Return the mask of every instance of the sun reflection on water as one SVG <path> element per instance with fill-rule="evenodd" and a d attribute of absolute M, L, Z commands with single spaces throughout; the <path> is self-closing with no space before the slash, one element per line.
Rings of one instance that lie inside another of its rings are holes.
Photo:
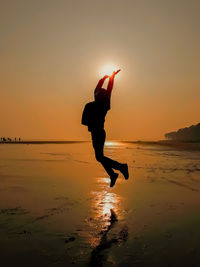
<path fill-rule="evenodd" d="M 120 215 L 121 206 L 121 202 L 122 198 L 118 194 L 114 193 L 110 187 L 108 187 L 110 183 L 110 178 L 98 178 L 97 181 L 99 186 L 101 190 L 97 191 L 93 191 L 91 192 L 94 198 L 93 197 L 92 207 L 95 211 L 95 218 L 99 217 L 103 218 L 103 219 L 105 222 L 109 216 L 110 218 L 111 213 L 111 209 L 115 211 L 116 214 Z"/>
<path fill-rule="evenodd" d="M 122 219 L 122 199 L 119 195 L 112 191 L 109 186 L 110 182 L 110 178 L 98 178 L 97 181 L 99 190 L 91 192 L 92 196 L 91 211 L 92 209 L 92 216 L 89 222 L 90 226 L 93 231 L 91 231 L 91 234 L 89 240 L 90 245 L 93 247 L 97 245 L 99 241 L 101 235 L 98 233 L 100 233 L 106 229 L 110 225 L 111 221 L 111 214 L 113 211 L 116 215 L 118 219 Z"/>
<path fill-rule="evenodd" d="M 100 204 L 100 205 L 102 209 L 101 211 L 102 215 L 102 216 L 106 216 L 110 217 L 111 213 L 111 209 L 115 210 L 115 208 L 117 205 L 118 200 L 116 196 L 116 194 L 112 193 L 107 193 L 107 194 L 103 196 L 102 201 Z"/>
<path fill-rule="evenodd" d="M 105 147 L 119 147 L 125 145 L 123 143 L 116 141 L 106 141 L 105 143 Z"/>

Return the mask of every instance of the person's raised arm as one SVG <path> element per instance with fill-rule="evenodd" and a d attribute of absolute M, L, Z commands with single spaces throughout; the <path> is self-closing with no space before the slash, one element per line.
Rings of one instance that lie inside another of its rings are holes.
<path fill-rule="evenodd" d="M 110 76 L 106 75 L 101 79 L 100 79 L 95 89 L 95 91 L 101 89 L 105 80 Z"/>
<path fill-rule="evenodd" d="M 113 74 L 109 77 L 108 87 L 107 85 L 107 91 L 111 94 L 113 87 L 115 75 L 120 71 L 120 69 L 115 72 L 114 70 Z"/>

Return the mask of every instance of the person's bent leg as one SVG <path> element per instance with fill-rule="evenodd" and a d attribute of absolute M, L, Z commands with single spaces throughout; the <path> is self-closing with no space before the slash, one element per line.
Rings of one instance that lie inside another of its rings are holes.
<path fill-rule="evenodd" d="M 110 163 L 104 155 L 103 151 L 104 147 L 105 137 L 105 132 L 103 129 L 102 131 L 94 132 L 92 132 L 92 141 L 95 152 L 95 156 L 98 162 L 99 161 L 101 163 L 105 170 L 107 172 L 111 179 L 110 187 L 112 187 L 114 186 L 116 181 L 118 177 L 118 173 L 115 173 L 111 167 L 111 165 Z"/>
<path fill-rule="evenodd" d="M 105 158 L 103 154 L 103 150 L 105 139 L 105 134 L 104 130 L 100 131 L 95 131 L 91 133 L 92 135 L 92 142 L 95 153 L 96 160 L 101 163 L 104 168 L 108 174 L 109 176 L 113 176 L 115 173 L 110 166 L 104 159 Z"/>
<path fill-rule="evenodd" d="M 105 156 L 104 157 L 103 159 L 104 163 L 105 164 L 111 168 L 118 170 L 120 170 L 123 164 L 120 163 L 112 159 Z"/>
<path fill-rule="evenodd" d="M 129 175 L 128 169 L 128 165 L 125 163 L 126 164 L 120 163 L 118 162 L 109 158 L 104 156 L 103 161 L 104 165 L 108 167 L 109 168 L 115 169 L 120 171 L 123 175 L 126 180 L 128 179 Z"/>
<path fill-rule="evenodd" d="M 97 161 L 100 162 L 108 174 L 109 176 L 113 176 L 115 173 L 111 167 L 109 166 L 111 165 L 106 162 L 108 161 L 105 161 L 105 157 L 101 154 L 98 153 L 98 151 L 95 151 L 95 156 Z"/>

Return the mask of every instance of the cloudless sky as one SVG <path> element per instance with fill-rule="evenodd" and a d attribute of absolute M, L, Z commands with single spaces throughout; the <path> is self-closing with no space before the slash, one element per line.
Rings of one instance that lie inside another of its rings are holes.
<path fill-rule="evenodd" d="M 115 85 L 112 96 L 111 109 L 107 115 L 106 126 L 108 139 L 136 140 L 141 139 L 163 139 L 165 133 L 183 127 L 200 122 L 200 110 L 199 106 L 200 94 L 200 1 L 196 0 L 101 0 L 0 0 L 0 136 L 21 137 L 27 139 L 56 139 L 85 140 L 89 138 L 88 129 L 80 124 L 82 111 L 85 103 L 93 100 L 93 91 L 100 77 L 100 72 L 103 66 L 110 63 L 122 69 L 115 81 Z"/>

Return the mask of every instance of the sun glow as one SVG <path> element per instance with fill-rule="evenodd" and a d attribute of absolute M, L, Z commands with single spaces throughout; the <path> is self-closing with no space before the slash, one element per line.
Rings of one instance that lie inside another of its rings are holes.
<path fill-rule="evenodd" d="M 113 71 L 116 71 L 117 69 L 117 67 L 112 64 L 108 64 L 104 66 L 103 66 L 101 70 L 100 69 L 100 74 L 101 76 L 110 75 L 108 76 L 112 75 Z"/>

